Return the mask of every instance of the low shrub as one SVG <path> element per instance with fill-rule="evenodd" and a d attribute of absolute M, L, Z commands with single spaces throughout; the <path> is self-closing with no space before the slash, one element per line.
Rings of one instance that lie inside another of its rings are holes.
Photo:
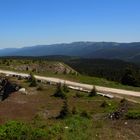
<path fill-rule="evenodd" d="M 72 113 L 73 115 L 78 114 L 77 108 L 74 106 L 72 109 Z"/>
<path fill-rule="evenodd" d="M 84 97 L 84 94 L 79 92 L 76 92 L 76 93 L 75 97 L 79 98 Z"/>
<path fill-rule="evenodd" d="M 37 88 L 38 91 L 43 91 L 43 86 L 41 85 L 40 84 Z"/>
<path fill-rule="evenodd" d="M 91 117 L 91 115 L 86 111 L 82 111 L 84 112 L 81 112 L 80 116 L 86 118 L 90 119 Z"/>
<path fill-rule="evenodd" d="M 103 102 L 100 106 L 104 108 L 109 106 L 109 104 L 105 101 L 103 101 Z"/>
<path fill-rule="evenodd" d="M 124 103 L 128 101 L 124 98 L 122 99 L 121 99 L 120 103 Z"/>
<path fill-rule="evenodd" d="M 128 119 L 140 119 L 140 111 L 138 110 L 131 110 L 127 112 L 126 117 Z"/>

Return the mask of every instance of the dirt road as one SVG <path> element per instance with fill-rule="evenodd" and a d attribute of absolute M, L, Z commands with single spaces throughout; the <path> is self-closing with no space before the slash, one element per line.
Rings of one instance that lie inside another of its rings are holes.
<path fill-rule="evenodd" d="M 64 83 L 68 86 L 78 87 L 84 90 L 91 90 L 93 87 L 93 85 L 86 84 L 74 82 L 70 81 L 57 78 L 47 77 L 35 75 L 35 77 L 36 79 L 45 81 L 49 82 L 60 83 Z M 140 97 L 140 92 L 132 91 L 125 90 L 112 88 L 97 86 L 96 85 L 96 89 L 98 92 L 112 94 L 110 93 L 122 95 L 127 95 L 131 96 Z M 28 74 L 16 72 L 4 70 L 0 70 L 0 74 L 1 73 L 8 75 L 17 75 L 25 77 L 30 75 L 28 75 Z"/>

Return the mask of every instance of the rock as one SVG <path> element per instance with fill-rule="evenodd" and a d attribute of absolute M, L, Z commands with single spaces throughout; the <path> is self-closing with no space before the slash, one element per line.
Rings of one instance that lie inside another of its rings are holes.
<path fill-rule="evenodd" d="M 18 85 L 13 83 L 9 81 L 8 80 L 8 79 L 4 77 L 5 78 L 1 77 L 0 78 L 0 99 L 1 101 L 7 98 L 9 95 L 10 94 L 19 90 L 20 86 L 18 86 Z"/>
<path fill-rule="evenodd" d="M 6 77 L 9 77 L 11 75 L 7 74 L 6 73 Z"/>
<path fill-rule="evenodd" d="M 129 123 L 126 122 L 123 124 L 127 125 Z"/>
<path fill-rule="evenodd" d="M 19 88 L 19 92 L 23 94 L 27 95 L 27 92 L 25 88 L 21 88 L 20 90 Z"/>
<path fill-rule="evenodd" d="M 126 113 L 128 109 L 128 105 L 127 102 L 123 102 L 125 103 L 121 103 L 118 109 L 115 111 L 109 114 L 109 118 L 112 120 L 117 120 L 123 117 L 125 113 Z"/>

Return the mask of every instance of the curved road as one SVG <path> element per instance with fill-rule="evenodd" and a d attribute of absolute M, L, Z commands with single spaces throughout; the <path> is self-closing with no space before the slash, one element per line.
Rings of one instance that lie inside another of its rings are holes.
<path fill-rule="evenodd" d="M 93 85 L 86 84 L 74 82 L 70 81 L 57 78 L 48 77 L 35 75 L 35 78 L 39 80 L 50 82 L 57 83 L 65 83 L 67 86 L 71 86 L 80 88 L 84 90 L 91 90 L 93 87 Z M 122 95 L 127 95 L 131 96 L 140 97 L 140 92 L 132 91 L 125 90 L 112 88 L 104 87 L 100 86 L 96 86 L 96 88 L 97 92 L 109 94 L 110 93 Z M 0 74 L 1 73 L 8 75 L 16 75 L 24 77 L 30 76 L 28 74 L 16 72 L 4 70 L 0 70 Z"/>

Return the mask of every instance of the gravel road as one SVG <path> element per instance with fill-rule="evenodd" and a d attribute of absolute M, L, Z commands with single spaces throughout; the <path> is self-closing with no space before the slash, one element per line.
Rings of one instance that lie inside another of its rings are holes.
<path fill-rule="evenodd" d="M 35 78 L 39 80 L 48 81 L 46 82 L 60 83 L 64 83 L 68 86 L 78 87 L 84 90 L 91 90 L 93 87 L 93 85 L 86 84 L 75 82 L 70 81 L 57 78 L 49 77 L 35 75 Z M 113 93 L 113 94 L 126 95 L 138 97 L 140 97 L 140 92 L 125 90 L 112 88 L 99 86 L 96 86 L 97 93 L 98 92 L 110 94 Z M 4 70 L 0 70 L 0 74 L 1 73 L 8 75 L 17 75 L 25 77 L 30 75 L 28 75 L 28 74 L 16 72 Z"/>

